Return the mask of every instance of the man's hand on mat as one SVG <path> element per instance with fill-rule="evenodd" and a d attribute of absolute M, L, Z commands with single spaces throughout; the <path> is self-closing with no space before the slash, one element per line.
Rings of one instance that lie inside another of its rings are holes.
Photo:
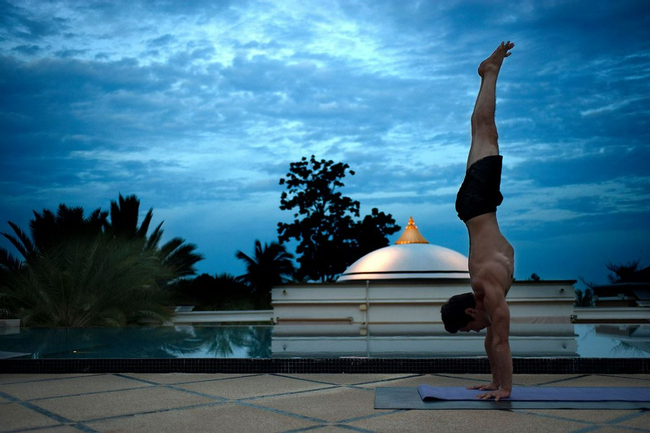
<path fill-rule="evenodd" d="M 477 395 L 475 398 L 484 400 L 488 400 L 494 398 L 496 402 L 497 401 L 508 398 L 510 396 L 511 392 L 503 389 L 499 389 L 499 390 L 492 391 L 482 394 Z"/>
<path fill-rule="evenodd" d="M 499 388 L 496 384 L 492 382 L 492 383 L 480 385 L 470 386 L 472 387 L 468 387 L 465 389 L 472 390 L 476 390 L 487 391 L 496 390 Z"/>

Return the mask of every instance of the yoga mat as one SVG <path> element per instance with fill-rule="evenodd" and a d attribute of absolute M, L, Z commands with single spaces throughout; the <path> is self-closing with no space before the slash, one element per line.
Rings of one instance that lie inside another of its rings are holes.
<path fill-rule="evenodd" d="M 513 401 L 554 401 L 611 402 L 615 401 L 634 402 L 650 402 L 650 387 L 529 387 L 514 387 L 508 400 Z M 427 385 L 420 385 L 417 389 L 422 400 L 435 400 L 474 401 L 476 396 L 486 391 L 468 390 L 462 387 L 435 387 Z"/>
<path fill-rule="evenodd" d="M 375 409 L 406 409 L 429 410 L 496 410 L 523 409 L 567 409 L 600 410 L 621 410 L 650 409 L 650 401 L 566 401 L 524 401 L 502 400 L 498 402 L 491 400 L 422 400 L 416 387 L 378 387 L 375 393 Z M 641 390 L 648 388 L 634 388 Z"/>

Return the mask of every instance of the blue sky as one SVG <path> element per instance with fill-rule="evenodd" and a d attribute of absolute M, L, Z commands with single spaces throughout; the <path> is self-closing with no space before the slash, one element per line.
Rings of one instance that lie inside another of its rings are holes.
<path fill-rule="evenodd" d="M 26 228 L 33 210 L 54 209 L 60 204 L 106 209 L 119 195 L 137 194 L 143 210 L 154 207 L 154 223 L 164 220 L 165 237 L 179 236 L 196 245 L 205 258 L 198 266 L 200 272 L 243 274 L 244 268 L 235 251 L 252 252 L 255 238 L 267 242 L 277 239 L 276 222 L 290 220 L 291 214 L 279 210 L 282 178 L 291 163 L 310 155 L 348 163 L 357 174 L 346 179 L 344 193 L 361 202 L 363 215 L 373 207 L 392 214 L 403 228 L 411 215 L 428 241 L 468 254 L 467 231 L 454 212 L 454 198 L 463 176 L 469 141 L 469 120 L 479 84 L 476 67 L 504 39 L 517 43 L 511 57 L 506 59 L 498 85 L 497 120 L 504 163 L 502 190 L 505 200 L 498 213 L 502 229 L 517 251 L 515 277 L 524 280 L 534 272 L 546 279 L 579 279 L 606 282 L 605 263 L 638 260 L 650 266 L 650 79 L 650 3 L 643 1 L 285 1 L 12 1 L 0 0 L 0 230 L 9 232 L 8 219 Z"/>

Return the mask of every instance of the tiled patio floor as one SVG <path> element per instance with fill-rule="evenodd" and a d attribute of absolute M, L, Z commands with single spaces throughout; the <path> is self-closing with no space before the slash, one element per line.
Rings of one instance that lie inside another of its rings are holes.
<path fill-rule="evenodd" d="M 0 375 L 0 432 L 29 432 L 56 433 L 79 432 L 303 432 L 326 433 L 361 432 L 461 432 L 489 431 L 510 432 L 650 432 L 650 411 L 630 410 L 423 410 L 374 410 L 374 389 L 381 386 L 400 387 L 424 384 L 443 386 L 463 386 L 484 381 L 487 375 L 301 374 L 230 375 L 220 374 L 125 374 L 90 374 L 48 375 L 26 374 Z M 515 386 L 637 386 L 650 387 L 650 375 L 515 375 Z"/>

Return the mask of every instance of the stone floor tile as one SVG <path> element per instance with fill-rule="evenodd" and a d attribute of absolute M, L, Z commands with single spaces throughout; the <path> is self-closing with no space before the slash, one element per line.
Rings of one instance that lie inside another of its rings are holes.
<path fill-rule="evenodd" d="M 513 382 L 514 386 L 536 386 L 543 383 L 567 380 L 583 376 L 578 374 L 564 375 L 550 375 L 528 374 L 517 374 L 513 376 Z M 486 383 L 491 381 L 492 379 L 491 375 L 487 374 L 441 374 L 433 376 L 439 376 L 449 378 L 457 378 L 468 383 Z M 445 385 L 449 387 L 454 385 Z"/>
<path fill-rule="evenodd" d="M 152 382 L 160 384 L 178 384 L 182 383 L 206 381 L 222 379 L 231 379 L 250 376 L 256 376 L 249 374 L 201 374 L 179 373 L 122 373 L 121 375 Z"/>
<path fill-rule="evenodd" d="M 41 429 L 37 430 L 37 433 L 80 433 L 80 430 L 70 425 L 61 425 L 61 426 L 49 428 Z"/>
<path fill-rule="evenodd" d="M 413 374 L 282 374 L 282 376 L 327 383 L 331 384 L 348 385 L 362 384 L 366 383 L 397 379 L 413 376 Z"/>
<path fill-rule="evenodd" d="M 628 378 L 647 381 L 650 381 L 650 374 L 613 374 L 609 375 L 604 375 L 602 376 L 617 377 Z"/>
<path fill-rule="evenodd" d="M 627 377 L 622 377 L 598 375 L 592 375 L 588 376 L 578 377 L 574 379 L 546 385 L 546 386 L 559 387 L 639 387 L 650 387 L 650 381 L 640 380 L 633 376 Z"/>
<path fill-rule="evenodd" d="M 221 432 L 274 433 L 311 427 L 318 424 L 308 420 L 297 418 L 233 403 L 227 403 L 222 405 L 182 410 L 151 413 L 87 423 L 90 428 L 102 432 L 116 432 L 167 433 L 190 432 L 194 433 L 209 432 Z"/>
<path fill-rule="evenodd" d="M 374 392 L 370 390 L 363 390 L 344 388 L 320 390 L 295 395 L 272 397 L 251 401 L 250 403 L 283 411 L 333 422 L 386 412 L 374 409 Z"/>
<path fill-rule="evenodd" d="M 635 430 L 632 430 L 610 426 L 605 426 L 598 429 L 599 430 L 594 430 L 594 433 L 631 433 Z M 647 429 L 643 431 L 650 431 L 650 430 Z"/>
<path fill-rule="evenodd" d="M 330 387 L 332 385 L 313 383 L 307 381 L 272 375 L 263 375 L 261 376 L 242 377 L 237 379 L 187 384 L 179 385 L 175 385 L 176 388 L 189 390 L 215 396 L 224 397 L 230 399 L 236 399 L 310 390 Z"/>
<path fill-rule="evenodd" d="M 308 433 L 350 433 L 354 431 L 344 427 L 340 427 L 333 425 L 327 425 L 327 426 L 315 428 L 308 431 Z"/>
<path fill-rule="evenodd" d="M 439 432 L 474 433 L 478 431 L 497 431 L 501 433 L 519 433 L 524 432 L 528 433 L 569 432 L 585 427 L 585 424 L 568 421 L 550 419 L 498 410 L 477 410 L 473 411 L 457 410 L 411 410 L 348 423 L 352 426 L 370 430 L 379 433 L 421 433 Z"/>
<path fill-rule="evenodd" d="M 151 386 L 145 383 L 132 380 L 109 374 L 99 375 L 76 377 L 69 377 L 43 382 L 34 382 L 7 384 L 0 385 L 0 391 L 22 400 L 27 400 L 97 392 L 110 391 L 124 389 L 141 388 Z"/>
<path fill-rule="evenodd" d="M 561 418 L 563 419 L 583 421 L 595 423 L 604 423 L 612 420 L 639 412 L 638 410 L 560 410 L 532 409 L 524 409 L 520 410 L 515 410 L 516 413 L 529 414 L 535 414 L 547 417 Z"/>
<path fill-rule="evenodd" d="M 88 395 L 64 397 L 34 401 L 33 404 L 69 419 L 76 421 L 91 420 L 100 418 L 181 407 L 216 402 L 213 398 L 194 395 L 178 390 L 171 389 L 164 387 L 151 387 L 149 388 L 140 388 L 123 391 L 101 393 Z"/>
<path fill-rule="evenodd" d="M 84 377 L 97 376 L 102 374 L 34 374 L 26 373 L 24 374 L 0 374 L 0 385 L 5 384 L 24 382 L 42 381 L 52 379 L 56 379 L 76 377 Z"/>
<path fill-rule="evenodd" d="M 650 412 L 645 412 L 636 417 L 623 421 L 616 423 L 616 426 L 630 427 L 634 428 L 638 428 L 650 431 Z"/>
<path fill-rule="evenodd" d="M 546 386 L 556 386 L 555 383 L 560 383 L 584 376 L 579 374 L 559 374 L 549 375 L 527 374 L 518 374 L 513 376 L 513 384 L 516 386 L 540 386 L 547 383 L 549 384 Z"/>
<path fill-rule="evenodd" d="M 434 386 L 455 386 L 464 387 L 489 381 L 489 375 L 423 375 L 414 377 L 384 382 L 359 385 L 363 388 L 374 389 L 378 387 L 416 387 L 421 384 L 424 384 Z"/>
<path fill-rule="evenodd" d="M 1 405 L 0 406 L 0 431 L 7 431 L 20 430 L 50 426 L 60 425 L 60 422 L 38 412 L 27 408 L 17 403 L 10 403 Z"/>

